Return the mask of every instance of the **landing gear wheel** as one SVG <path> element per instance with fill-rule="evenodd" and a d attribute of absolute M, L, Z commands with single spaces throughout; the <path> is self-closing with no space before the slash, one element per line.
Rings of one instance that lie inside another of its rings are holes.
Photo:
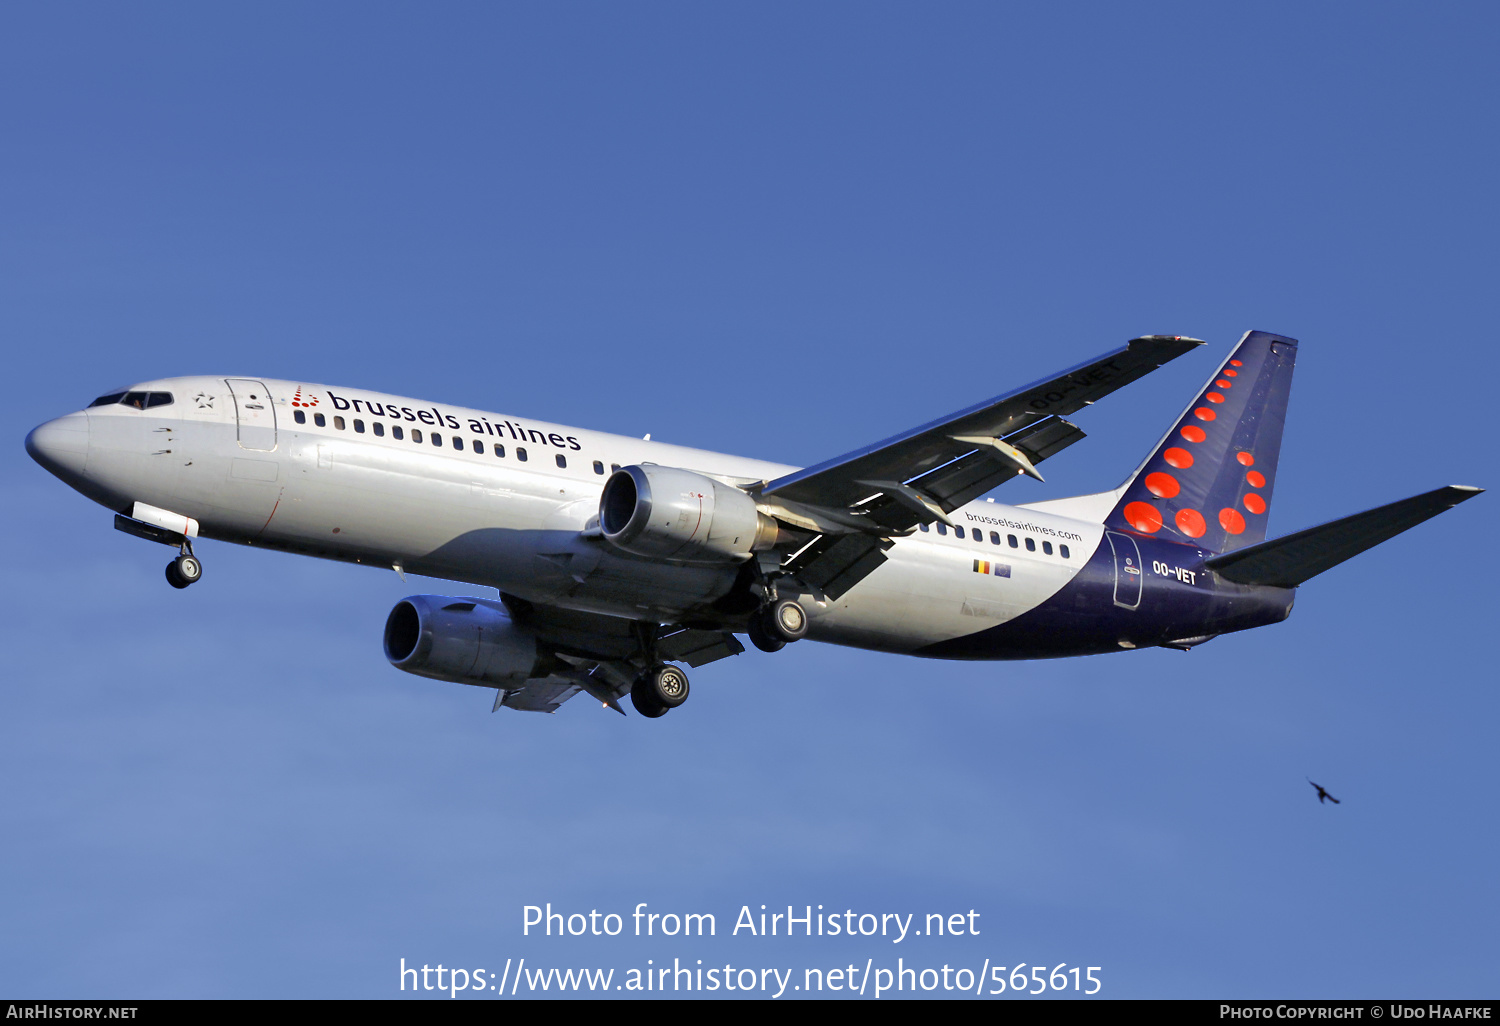
<path fill-rule="evenodd" d="M 689 693 L 689 682 L 687 674 L 678 667 L 668 664 L 661 664 L 646 673 L 646 678 L 655 698 L 667 709 L 675 708 L 681 705 L 687 700 Z"/>
<path fill-rule="evenodd" d="M 638 714 L 648 718 L 657 718 L 666 714 L 670 710 L 656 698 L 647 675 L 636 680 L 631 689 L 630 693 L 632 704 Z"/>
<path fill-rule="evenodd" d="M 177 569 L 178 574 L 188 585 L 196 582 L 202 577 L 202 565 L 192 554 L 182 554 L 172 563 Z"/>
<path fill-rule="evenodd" d="M 658 664 L 636 680 L 631 690 L 632 704 L 641 715 L 652 718 L 659 717 L 687 700 L 689 692 L 688 675 L 678 667 L 668 664 Z"/>
<path fill-rule="evenodd" d="M 782 599 L 772 604 L 764 615 L 763 629 L 770 637 L 779 639 L 784 643 L 794 642 L 806 636 L 809 622 L 806 612 L 797 601 L 790 599 Z"/>
<path fill-rule="evenodd" d="M 786 642 L 777 637 L 770 636 L 767 631 L 762 621 L 762 614 L 757 614 L 750 619 L 748 626 L 748 634 L 753 644 L 762 651 L 770 653 L 778 651 L 785 647 Z"/>
<path fill-rule="evenodd" d="M 167 565 L 165 573 L 168 583 L 175 588 L 184 589 L 199 580 L 203 574 L 201 564 L 193 555 L 183 554 Z"/>

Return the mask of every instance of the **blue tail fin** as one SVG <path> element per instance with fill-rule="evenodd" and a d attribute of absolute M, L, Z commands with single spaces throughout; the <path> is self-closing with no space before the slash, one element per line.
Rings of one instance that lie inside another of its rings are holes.
<path fill-rule="evenodd" d="M 1104 524 L 1112 528 L 1179 540 L 1221 553 L 1264 541 L 1297 346 L 1294 339 L 1252 330 L 1247 334 L 1146 461 L 1127 482 Z"/>

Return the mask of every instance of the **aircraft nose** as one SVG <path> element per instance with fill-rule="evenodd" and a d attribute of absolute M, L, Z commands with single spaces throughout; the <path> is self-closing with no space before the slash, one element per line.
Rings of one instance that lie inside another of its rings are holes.
<path fill-rule="evenodd" d="M 66 481 L 78 478 L 84 474 L 89 446 L 89 418 L 82 412 L 76 412 L 44 423 L 30 432 L 25 440 L 26 449 L 33 459 L 50 472 Z"/>

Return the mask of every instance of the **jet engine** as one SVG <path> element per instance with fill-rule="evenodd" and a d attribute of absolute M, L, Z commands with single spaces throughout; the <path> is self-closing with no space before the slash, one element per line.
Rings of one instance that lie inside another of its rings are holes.
<path fill-rule="evenodd" d="M 513 622 L 500 603 L 481 599 L 420 595 L 404 598 L 391 611 L 384 630 L 384 652 L 394 667 L 427 678 L 485 687 L 516 687 L 528 679 L 547 675 L 549 654 L 540 647 L 534 634 Z"/>
<path fill-rule="evenodd" d="M 782 533 L 776 521 L 757 510 L 754 499 L 741 489 L 687 470 L 647 464 L 627 466 L 615 472 L 607 481 L 600 500 L 599 525 L 603 536 L 616 547 L 642 557 L 690 561 L 729 562 L 747 560 L 753 552 L 773 549 Z"/>

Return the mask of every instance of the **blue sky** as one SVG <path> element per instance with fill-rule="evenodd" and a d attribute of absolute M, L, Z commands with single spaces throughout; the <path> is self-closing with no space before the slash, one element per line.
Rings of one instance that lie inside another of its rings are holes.
<path fill-rule="evenodd" d="M 378 648 L 384 614 L 405 593 L 461 587 L 208 543 L 202 584 L 178 594 L 160 578 L 166 550 L 110 530 L 110 516 L 30 463 L 24 432 L 121 384 L 176 373 L 252 374 L 363 387 L 795 463 L 819 462 L 1151 333 L 1193 334 L 1211 344 L 1078 416 L 1090 438 L 998 496 L 1013 503 L 1112 487 L 1136 463 L 1241 332 L 1256 327 L 1303 340 L 1270 529 L 1276 535 L 1448 483 L 1496 484 L 1489 397 L 1496 262 L 1494 7 L 1486 5 L 556 4 L 9 5 L 0 20 L 0 329 L 15 390 L 5 407 L 3 643 L 0 993 L 30 997 L 396 997 L 398 964 L 644 967 L 645 959 L 805 969 L 851 963 L 1101 965 L 1106 997 L 1493 997 L 1496 818 L 1493 499 L 1486 495 L 1310 583 L 1290 621 L 1200 647 L 1041 663 L 951 664 L 802 644 L 697 670 L 690 705 L 655 723 L 575 702 L 553 717 L 489 713 L 491 693 L 398 674 Z M 890 941 L 725 937 L 742 904 L 884 913 L 981 912 L 979 937 Z M 523 905 L 715 913 L 714 940 L 523 938 Z M 1344 800 L 1319 807 L 1306 776 Z"/>

